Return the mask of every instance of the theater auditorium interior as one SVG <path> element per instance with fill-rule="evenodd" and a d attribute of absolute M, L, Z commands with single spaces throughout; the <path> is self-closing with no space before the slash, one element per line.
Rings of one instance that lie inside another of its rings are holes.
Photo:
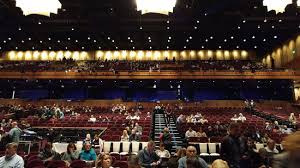
<path fill-rule="evenodd" d="M 0 168 L 86 168 L 90 167 L 103 168 L 233 168 L 297 168 L 300 162 L 300 135 L 298 131 L 300 116 L 300 0 L 125 0 L 0 0 L 0 157 Z"/>

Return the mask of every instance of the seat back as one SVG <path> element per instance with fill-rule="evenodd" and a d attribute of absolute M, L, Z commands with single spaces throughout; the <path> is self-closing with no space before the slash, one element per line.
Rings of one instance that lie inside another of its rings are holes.
<path fill-rule="evenodd" d="M 111 142 L 108 141 L 107 143 L 107 141 L 102 144 L 104 144 L 103 149 L 104 154 L 105 153 L 109 153 L 110 151 L 111 146 Z"/>
<path fill-rule="evenodd" d="M 207 148 L 207 143 L 199 143 L 200 150 L 200 154 L 203 153 L 208 153 Z"/>
<path fill-rule="evenodd" d="M 138 152 L 139 150 L 140 142 L 135 142 L 137 141 L 133 142 L 132 143 L 132 152 Z"/>
<path fill-rule="evenodd" d="M 209 153 L 216 153 L 217 152 L 216 148 L 217 144 L 215 143 L 208 143 L 209 151 Z"/>
<path fill-rule="evenodd" d="M 113 142 L 113 152 L 118 152 L 119 154 L 120 148 L 120 142 Z"/>
<path fill-rule="evenodd" d="M 130 150 L 130 142 L 122 142 L 122 152 L 129 152 Z"/>

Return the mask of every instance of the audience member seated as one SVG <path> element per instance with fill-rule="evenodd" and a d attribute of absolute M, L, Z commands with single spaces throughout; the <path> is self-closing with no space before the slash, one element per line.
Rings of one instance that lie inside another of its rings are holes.
<path fill-rule="evenodd" d="M 169 151 L 165 149 L 165 145 L 162 143 L 160 143 L 159 149 L 155 151 L 157 155 L 162 159 L 160 159 L 161 161 L 161 165 L 162 167 L 166 167 L 168 166 L 167 163 L 169 159 L 171 156 Z"/>
<path fill-rule="evenodd" d="M 140 116 L 139 115 L 135 115 L 130 119 L 133 120 L 140 120 Z"/>
<path fill-rule="evenodd" d="M 121 137 L 121 141 L 124 142 L 128 142 L 129 140 L 129 136 L 126 130 L 125 131 L 124 129 Z"/>
<path fill-rule="evenodd" d="M 81 160 L 88 161 L 95 161 L 97 157 L 97 156 L 94 149 L 92 147 L 91 149 L 91 144 L 87 142 L 88 143 L 85 143 L 82 151 L 80 152 L 79 157 Z"/>
<path fill-rule="evenodd" d="M 226 134 L 227 129 L 225 125 L 221 124 L 220 121 L 217 121 L 216 124 L 215 124 L 213 129 L 215 130 L 215 134 L 218 136 L 222 136 Z"/>
<path fill-rule="evenodd" d="M 269 132 L 271 132 L 273 129 L 273 125 L 268 122 L 266 122 L 265 125 L 265 130 Z"/>
<path fill-rule="evenodd" d="M 76 150 L 76 147 L 74 143 L 69 143 L 67 147 L 67 151 L 63 153 L 62 158 L 61 156 L 61 160 L 66 161 L 67 165 L 70 165 L 73 160 L 77 160 L 79 157 L 79 151 Z"/>
<path fill-rule="evenodd" d="M 239 114 L 238 121 L 244 122 L 245 120 L 246 122 L 246 117 L 242 115 L 244 114 L 240 113 Z"/>
<path fill-rule="evenodd" d="M 6 127 L 7 124 L 5 119 L 2 119 L 1 124 L 0 122 L 0 126 L 3 128 Z"/>
<path fill-rule="evenodd" d="M 295 113 L 290 113 L 290 115 L 288 119 L 291 124 L 296 125 L 297 123 L 297 119 L 294 114 Z"/>
<path fill-rule="evenodd" d="M 130 136 L 129 137 L 129 141 L 140 141 L 140 139 L 141 137 L 137 134 L 135 129 L 133 129 Z"/>
<path fill-rule="evenodd" d="M 92 145 L 96 152 L 100 153 L 101 150 L 102 152 L 103 146 L 103 141 L 97 133 L 96 135 L 95 133 L 94 138 L 92 142 Z"/>
<path fill-rule="evenodd" d="M 281 129 L 281 133 L 284 134 L 292 134 L 293 133 L 293 129 L 292 128 L 288 128 L 287 125 L 283 125 Z"/>
<path fill-rule="evenodd" d="M 95 163 L 95 167 L 98 168 L 111 168 L 112 163 L 112 159 L 110 155 L 108 154 L 100 154 L 97 158 L 96 162 Z"/>
<path fill-rule="evenodd" d="M 91 136 L 89 133 L 87 134 L 86 135 L 86 136 L 84 140 L 83 139 L 83 143 L 90 143 L 91 144 L 92 143 Z"/>
<path fill-rule="evenodd" d="M 138 155 L 139 161 L 139 165 L 142 167 L 149 168 L 158 166 L 161 163 L 160 158 L 155 152 L 155 142 L 153 141 L 149 141 L 146 147 L 140 151 L 139 151 Z"/>
<path fill-rule="evenodd" d="M 195 147 L 193 146 L 188 146 L 187 150 L 186 151 L 186 156 L 179 159 L 178 162 L 178 168 L 189 168 L 190 166 L 189 161 L 195 161 L 196 165 L 198 162 L 198 165 L 196 167 L 207 168 L 208 168 L 208 166 L 206 162 L 201 158 L 197 156 L 197 151 Z M 192 163 L 191 167 L 195 167 L 193 164 Z"/>
<path fill-rule="evenodd" d="M 269 139 L 267 143 L 267 146 L 265 148 L 269 155 L 270 154 L 271 155 L 277 154 L 280 152 L 276 149 L 275 145 L 275 141 L 271 139 Z"/>
<path fill-rule="evenodd" d="M 213 130 L 212 126 L 208 126 L 208 128 L 206 134 L 208 138 L 210 138 L 214 136 L 216 136 L 216 132 Z"/>
<path fill-rule="evenodd" d="M 194 131 L 190 126 L 189 129 L 186 131 L 185 136 L 186 138 L 195 137 L 197 136 L 196 131 Z"/>
<path fill-rule="evenodd" d="M 52 145 L 51 143 L 47 143 L 44 148 L 39 154 L 38 157 L 45 162 L 47 161 L 56 160 L 60 160 L 61 158 L 60 154 L 56 152 L 52 149 Z"/>
<path fill-rule="evenodd" d="M 200 118 L 199 122 L 202 124 L 208 123 L 208 120 L 206 119 L 204 115 L 203 114 L 202 118 Z"/>
<path fill-rule="evenodd" d="M 202 127 L 200 127 L 198 132 L 196 134 L 197 137 L 207 137 L 206 133 L 204 132 Z"/>
<path fill-rule="evenodd" d="M 133 128 L 138 132 L 136 132 L 140 137 L 142 134 L 142 132 L 143 128 L 137 123 L 135 123 L 135 127 Z"/>
<path fill-rule="evenodd" d="M 231 118 L 231 122 L 232 121 L 236 122 L 239 121 L 239 116 L 238 118 L 237 114 L 233 114 L 235 115 Z"/>
<path fill-rule="evenodd" d="M 7 145 L 6 143 L 6 148 L 5 155 L 1 157 L 0 158 L 0 167 L 3 168 L 24 168 L 24 161 L 22 157 L 17 154 L 18 143 L 8 143 Z"/>
<path fill-rule="evenodd" d="M 89 122 L 96 122 L 96 117 L 95 119 L 94 115 L 91 115 L 91 116 L 88 121 Z"/>

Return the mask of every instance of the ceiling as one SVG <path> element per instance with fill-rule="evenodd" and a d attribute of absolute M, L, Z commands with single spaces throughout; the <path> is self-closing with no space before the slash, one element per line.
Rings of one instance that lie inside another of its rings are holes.
<path fill-rule="evenodd" d="M 15 50 L 96 50 L 100 49 L 107 50 L 120 50 L 124 49 L 141 50 L 162 50 L 215 49 L 231 50 L 235 49 L 252 50 L 256 51 L 258 56 L 263 55 L 282 43 L 300 33 L 300 8 L 295 5 L 297 1 L 287 6 L 285 13 L 278 13 L 271 11 L 267 12 L 267 7 L 263 6 L 262 0 L 211 0 L 207 1 L 191 0 L 178 0 L 173 12 L 169 16 L 157 14 L 149 14 L 141 15 L 141 12 L 136 11 L 136 6 L 133 0 L 89 0 L 88 2 L 84 0 L 61 0 L 62 6 L 57 15 L 54 14 L 49 17 L 35 15 L 23 16 L 21 10 L 15 7 L 13 0 L 0 0 L 0 46 L 1 51 Z"/>

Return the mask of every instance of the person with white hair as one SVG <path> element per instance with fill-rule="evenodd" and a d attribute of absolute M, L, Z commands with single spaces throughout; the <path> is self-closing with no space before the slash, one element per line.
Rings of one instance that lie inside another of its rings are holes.
<path fill-rule="evenodd" d="M 297 121 L 297 119 L 294 114 L 295 113 L 290 113 L 289 120 L 288 118 L 289 122 L 290 122 L 294 125 L 296 125 Z"/>
<path fill-rule="evenodd" d="M 246 117 L 242 115 L 244 114 L 240 113 L 239 114 L 238 121 L 244 122 L 245 120 L 246 122 Z"/>

